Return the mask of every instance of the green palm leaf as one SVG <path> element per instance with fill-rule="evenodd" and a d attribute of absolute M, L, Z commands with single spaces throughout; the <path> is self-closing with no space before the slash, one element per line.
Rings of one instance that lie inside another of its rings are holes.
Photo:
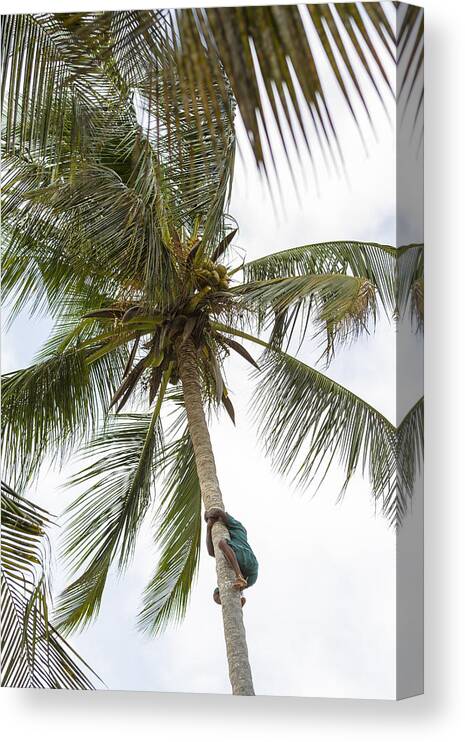
<path fill-rule="evenodd" d="M 140 82 L 139 97 L 127 96 L 121 110 L 113 113 L 111 124 L 98 128 L 92 147 L 80 151 L 79 162 L 14 151 L 6 158 L 6 178 L 3 194 L 7 247 L 5 259 L 7 297 L 13 295 L 17 312 L 29 300 L 34 299 L 33 308 L 59 311 L 61 299 L 72 289 L 121 294 L 130 289 L 144 289 L 147 302 L 167 305 L 182 255 L 201 239 L 203 251 L 213 253 L 224 235 L 227 222 L 225 214 L 230 191 L 235 149 L 235 137 L 231 122 L 231 98 L 223 105 L 214 90 L 207 96 L 190 99 L 178 110 L 166 105 L 166 92 L 160 81 L 149 78 L 165 105 L 152 108 L 146 79 Z M 228 133 L 219 158 L 216 148 L 219 137 L 219 125 L 210 131 L 208 111 L 213 106 Z M 167 81 L 170 96 L 181 95 L 172 69 Z M 202 131 L 198 132 L 199 118 L 203 123 Z M 177 135 L 173 142 L 173 125 Z"/>
<path fill-rule="evenodd" d="M 264 165 L 266 148 L 272 147 L 267 124 L 271 119 L 278 128 L 286 148 L 286 143 L 280 117 L 281 108 L 292 134 L 303 133 L 308 147 L 310 146 L 302 116 L 303 108 L 298 99 L 300 91 L 311 113 L 319 145 L 333 153 L 337 148 L 337 136 L 316 60 L 316 43 L 306 30 L 307 24 L 316 31 L 330 65 L 335 82 L 340 88 L 347 106 L 356 120 L 355 100 L 361 101 L 367 111 L 366 96 L 359 83 L 351 61 L 355 56 L 368 72 L 372 84 L 379 95 L 383 94 L 371 70 L 372 64 L 382 76 L 388 89 L 387 73 L 371 39 L 379 40 L 393 58 L 394 36 L 381 4 L 363 3 L 365 13 L 354 3 L 299 6 L 281 6 L 229 8 L 183 9 L 175 12 L 181 47 L 192 50 L 189 57 L 190 75 L 201 82 L 204 89 L 218 81 L 219 71 L 224 69 L 240 111 L 257 163 Z M 345 81 L 347 75 L 354 85 L 351 93 Z M 359 34 L 364 38 L 364 46 L 358 41 Z M 334 46 L 339 50 L 337 55 L 333 52 Z M 200 53 L 206 47 L 208 55 Z"/>
<path fill-rule="evenodd" d="M 110 256 L 104 252 L 105 236 L 112 224 L 115 232 L 124 228 L 123 218 L 115 224 L 115 205 L 121 197 L 121 190 L 113 189 L 109 194 L 108 175 L 106 183 L 91 177 L 91 171 L 83 167 L 73 174 L 74 188 L 70 186 L 71 170 L 66 170 L 66 177 L 53 179 L 53 168 L 37 161 L 27 161 L 16 155 L 6 157 L 4 161 L 5 176 L 2 191 L 5 244 L 3 260 L 4 300 L 12 302 L 12 317 L 27 306 L 31 313 L 47 311 L 56 316 L 61 314 L 71 295 L 86 296 L 94 307 L 99 304 L 99 294 L 114 294 L 119 285 L 118 262 L 110 272 L 106 261 Z M 89 178 L 86 189 L 82 187 L 82 172 L 86 172 Z M 116 238 L 114 230 L 110 235 L 111 246 Z M 100 244 L 94 245 L 93 239 L 97 233 Z M 105 209 L 109 210 L 104 220 L 100 217 Z M 67 198 L 66 204 L 61 208 L 65 194 Z"/>
<path fill-rule="evenodd" d="M 190 594 L 197 571 L 200 553 L 201 519 L 201 496 L 192 444 L 188 431 L 184 430 L 176 441 L 167 447 L 164 466 L 168 468 L 157 515 L 157 526 L 155 542 L 161 551 L 159 562 L 154 576 L 145 590 L 143 606 L 139 618 L 139 624 L 142 629 L 152 634 L 159 634 L 171 622 L 180 621 L 185 615 Z"/>
<path fill-rule="evenodd" d="M 279 352 L 267 352 L 261 362 L 260 383 L 257 395 L 254 400 L 254 407 L 267 453 L 272 457 L 275 466 L 283 475 L 293 472 L 300 485 L 308 485 L 329 457 L 331 462 L 337 452 L 345 469 L 345 487 L 363 457 L 364 466 L 372 445 L 375 450 L 370 458 L 370 474 L 375 496 L 380 497 L 389 482 L 389 473 L 393 464 L 391 447 L 395 437 L 395 427 L 371 406 L 326 376 L 296 359 Z"/>
<path fill-rule="evenodd" d="M 412 244 L 399 249 L 398 258 L 396 265 L 395 283 L 396 289 L 396 317 L 402 318 L 407 308 L 410 307 L 411 318 L 416 322 L 418 329 L 423 329 L 424 311 L 423 301 L 424 283 L 424 252 L 423 245 L 417 244 Z"/>
<path fill-rule="evenodd" d="M 76 445 L 94 432 L 99 422 L 99 417 L 107 408 L 117 382 L 120 378 L 124 368 L 125 356 L 124 350 L 118 349 L 100 358 L 90 366 L 87 362 L 89 355 L 99 347 L 82 344 L 83 331 L 67 341 L 64 348 L 60 346 L 69 335 L 69 323 L 65 322 L 44 348 L 35 365 L 2 375 L 2 446 L 4 470 L 16 484 L 24 484 L 36 474 L 47 455 L 53 455 L 55 459 L 65 459 Z"/>
<path fill-rule="evenodd" d="M 392 489 L 389 503 L 385 506 L 385 512 L 391 523 L 398 525 L 402 523 L 410 504 L 414 484 L 417 474 L 423 468 L 424 436 L 424 402 L 423 397 L 416 402 L 405 416 L 398 427 L 396 433 L 397 480 Z"/>
<path fill-rule="evenodd" d="M 70 156 L 72 150 L 83 151 L 94 137 L 96 129 L 111 121 L 113 112 L 111 108 L 119 104 L 119 94 L 111 79 L 102 69 L 97 57 L 66 28 L 60 14 L 43 13 L 2 16 L 2 25 L 2 112 L 4 116 L 4 141 L 7 152 L 23 151 L 57 158 Z"/>
<path fill-rule="evenodd" d="M 414 128 L 422 119 L 420 115 L 422 111 L 424 102 L 423 68 L 424 64 L 424 8 L 412 5 L 402 5 L 400 11 L 397 36 L 397 63 L 400 74 L 400 83 L 398 91 L 399 102 L 403 109 L 404 117 L 408 108 L 413 106 L 412 115 Z M 419 135 L 423 137 L 423 124 Z"/>
<path fill-rule="evenodd" d="M 83 148 L 88 140 L 93 140 L 104 113 L 111 116 L 123 106 L 129 90 L 137 89 L 156 115 L 166 111 L 166 95 L 177 88 L 175 97 L 183 103 L 174 105 L 167 124 L 173 153 L 185 135 L 180 124 L 187 102 L 197 135 L 204 136 L 207 125 L 217 157 L 228 141 L 233 112 L 224 113 L 234 95 L 257 162 L 263 166 L 271 143 L 268 122 L 276 124 L 287 153 L 287 134 L 282 124 L 283 114 L 295 142 L 302 132 L 308 148 L 312 139 L 333 156 L 338 150 L 337 121 L 333 119 L 316 57 L 322 48 L 334 81 L 355 121 L 359 123 L 356 103 L 361 103 L 370 121 L 371 112 L 365 88 L 360 81 L 359 65 L 382 102 L 390 93 L 388 65 L 397 57 L 403 65 L 402 94 L 410 99 L 420 74 L 423 60 L 423 27 L 421 9 L 411 8 L 400 14 L 397 38 L 381 3 L 325 3 L 317 5 L 195 9 L 58 14 L 7 16 L 3 19 L 4 60 L 3 96 L 8 108 L 7 139 L 10 152 L 17 142 L 43 148 L 53 139 L 57 147 L 64 139 Z M 314 128 L 311 137 L 304 123 L 304 109 L 309 108 Z M 101 117 L 95 121 L 95 101 L 103 102 Z M 422 91 L 418 92 L 417 115 L 422 102 Z M 63 130 L 64 111 L 68 111 L 68 122 Z M 389 62 L 383 61 L 382 49 Z"/>
<path fill-rule="evenodd" d="M 368 279 L 347 275 L 323 273 L 272 279 L 244 284 L 233 290 L 235 295 L 239 295 L 244 306 L 255 308 L 258 320 L 258 330 L 272 328 L 271 343 L 280 348 L 287 337 L 288 343 L 300 318 L 300 342 L 306 336 L 308 327 L 312 319 L 319 329 L 317 334 L 324 330 L 326 336 L 326 346 L 325 353 L 328 357 L 333 353 L 336 340 L 345 342 L 368 330 L 368 324 L 370 320 L 376 321 L 376 300 L 375 287 Z"/>
<path fill-rule="evenodd" d="M 51 523 L 49 513 L 18 495 L 7 484 L 1 483 L 1 551 L 2 669 L 1 686 L 43 688 L 92 689 L 92 671 L 59 634 L 49 620 L 47 575 L 48 548 L 46 530 Z"/>
<path fill-rule="evenodd" d="M 68 510 L 68 526 L 63 549 L 71 571 L 81 570 L 80 576 L 69 585 L 60 596 L 58 608 L 59 625 L 66 631 L 84 627 L 98 612 L 110 566 L 116 561 L 119 569 L 124 569 L 132 556 L 137 535 L 152 498 L 155 466 L 159 453 L 163 448 L 159 414 L 169 374 L 165 374 L 153 414 L 135 414 L 110 417 L 107 425 L 88 446 L 84 455 L 93 461 L 71 481 L 71 485 L 90 483 L 88 489 L 74 501 Z"/>
<path fill-rule="evenodd" d="M 352 241 L 333 241 L 329 242 L 311 244 L 276 252 L 245 264 L 243 268 L 245 281 L 250 282 L 323 273 L 340 273 L 368 279 L 375 285 L 381 302 L 388 313 L 394 314 L 396 305 L 395 292 L 395 274 L 394 269 L 397 252 L 396 248 L 383 244 Z"/>
<path fill-rule="evenodd" d="M 416 474 L 420 459 L 420 443 L 422 439 L 422 401 L 418 404 L 398 429 L 373 407 L 326 376 L 296 359 L 278 351 L 267 351 L 260 363 L 260 371 L 253 372 L 259 382 L 253 405 L 265 449 L 277 470 L 284 475 L 292 474 L 298 485 L 307 487 L 316 480 L 322 482 L 328 469 L 336 457 L 346 474 L 341 491 L 342 495 L 355 471 L 367 472 L 375 503 L 381 502 L 382 512 L 397 526 L 412 494 Z"/>
<path fill-rule="evenodd" d="M 370 282 L 376 291 L 376 299 L 384 309 L 388 317 L 401 318 L 409 305 L 420 326 L 422 322 L 423 260 L 423 244 L 413 244 L 396 248 L 388 245 L 350 241 L 338 241 L 300 246 L 271 254 L 245 264 L 242 269 L 244 274 L 244 289 L 237 289 L 246 291 L 249 284 L 255 285 L 259 282 L 276 281 L 276 287 L 280 285 L 276 280 L 294 277 L 317 277 L 323 274 L 333 273 L 356 277 Z"/>
<path fill-rule="evenodd" d="M 263 166 L 266 148 L 270 145 L 266 109 L 286 142 L 280 115 L 280 108 L 295 139 L 297 130 L 307 136 L 303 120 L 303 106 L 299 100 L 300 93 L 311 112 L 318 144 L 332 153 L 337 149 L 337 137 L 320 75 L 315 38 L 306 29 L 316 32 L 330 66 L 332 76 L 356 122 L 355 102 L 361 102 L 370 117 L 367 101 L 352 60 L 357 59 L 381 99 L 389 89 L 388 74 L 377 48 L 384 48 L 394 60 L 394 33 L 381 5 L 364 2 L 362 11 L 356 3 L 342 5 L 274 6 L 258 8 L 227 8 L 185 9 L 174 11 L 136 11 L 96 14 L 90 22 L 108 35 L 108 52 L 115 60 L 120 75 L 131 85 L 141 87 L 149 68 L 154 69 L 162 88 L 172 78 L 179 79 L 180 100 L 207 99 L 214 89 L 219 95 L 216 104 L 207 108 L 208 126 L 212 130 L 217 127 L 218 150 L 227 139 L 224 122 L 218 114 L 218 100 L 226 106 L 232 92 L 238 104 L 256 160 Z M 80 38 L 85 41 L 91 32 L 84 18 L 80 22 Z M 153 109 L 161 103 L 158 90 L 152 88 L 149 98 Z M 194 109 L 198 128 L 203 127 L 202 116 Z M 373 67 L 383 81 L 383 89 L 377 81 Z M 176 123 L 173 127 L 173 140 L 176 136 Z"/>

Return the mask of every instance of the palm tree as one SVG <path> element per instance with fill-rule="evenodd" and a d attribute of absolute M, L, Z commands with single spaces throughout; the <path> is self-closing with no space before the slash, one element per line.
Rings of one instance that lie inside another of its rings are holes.
<path fill-rule="evenodd" d="M 416 404 L 398 429 L 365 402 L 288 352 L 314 323 L 329 360 L 338 342 L 346 342 L 366 329 L 382 308 L 391 315 L 402 315 L 411 301 L 416 316 L 421 316 L 421 246 L 404 247 L 411 270 L 398 282 L 399 253 L 387 246 L 349 242 L 305 246 L 243 264 L 234 257 L 235 227 L 226 213 L 235 155 L 234 96 L 239 97 L 226 65 L 213 65 L 211 47 L 202 43 L 192 56 L 193 33 L 183 30 L 192 11 L 181 12 L 173 26 L 171 15 L 130 13 L 14 17 L 6 28 L 8 108 L 5 143 L 4 226 L 8 240 L 4 261 L 4 289 L 16 312 L 32 300 L 35 311 L 46 307 L 57 320 L 57 329 L 35 364 L 4 379 L 4 425 L 5 467 L 20 483 L 30 480 L 47 456 L 66 456 L 78 443 L 89 440 L 90 462 L 75 481 L 89 485 L 71 508 L 66 546 L 71 568 L 80 574 L 61 596 L 59 616 L 62 629 L 82 627 L 97 614 L 111 563 L 124 569 L 132 555 L 139 529 L 152 501 L 155 475 L 162 480 L 157 536 L 162 551 L 159 565 L 145 593 L 139 624 L 153 634 L 184 614 L 199 558 L 201 507 L 223 507 L 206 417 L 223 408 L 235 419 L 223 369 L 228 354 L 236 352 L 255 367 L 260 391 L 257 401 L 266 447 L 280 470 L 288 472 L 294 467 L 302 482 L 325 470 L 337 454 L 345 467 L 346 484 L 358 466 L 368 470 L 373 493 L 391 519 L 397 522 L 410 498 L 421 439 L 422 407 Z M 254 693 L 239 597 L 232 587 L 232 575 L 216 546 L 227 531 L 217 522 L 213 534 L 231 683 L 235 694 Z M 246 340 L 266 350 L 259 364 L 239 340 Z M 120 414 L 125 404 L 140 400 L 149 410 Z M 202 61 L 195 77 L 186 67 L 186 58 Z M 319 85 L 315 81 L 314 100 L 322 100 Z M 175 418 L 166 431 L 167 414 Z"/>
<path fill-rule="evenodd" d="M 47 578 L 47 561 L 48 547 L 46 530 L 51 522 L 49 514 L 41 508 L 15 493 L 6 483 L 1 482 L 1 557 L 2 667 L 1 686 L 20 687 L 79 689 L 84 690 L 95 688 L 90 678 L 94 674 L 82 659 L 76 654 L 49 621 L 49 590 Z"/>
<path fill-rule="evenodd" d="M 167 230 L 163 246 L 170 270 L 164 294 L 149 302 L 130 260 L 116 262 L 120 290 L 99 300 L 81 289 L 102 274 L 99 264 L 89 263 L 85 282 L 82 273 L 82 234 L 76 233 L 79 290 L 71 299 L 71 287 L 59 329 L 39 363 L 4 379 L 4 436 L 7 464 L 30 475 L 46 455 L 65 450 L 80 436 L 90 430 L 102 410 L 107 420 L 90 445 L 87 454 L 93 459 L 75 481 L 90 486 L 71 508 L 67 550 L 73 568 L 82 572 L 61 597 L 61 626 L 68 629 L 84 625 L 98 610 L 109 567 L 115 560 L 122 569 L 131 557 L 139 528 L 153 497 L 153 476 L 165 475 L 157 538 L 163 550 L 159 566 L 145 593 L 140 624 L 153 633 L 184 612 L 199 559 L 201 497 L 205 508 L 224 507 L 204 410 L 223 407 L 235 419 L 222 368 L 231 350 L 255 366 L 259 382 L 256 403 L 266 447 L 278 468 L 286 474 L 295 464 L 303 483 L 339 454 L 346 471 L 346 484 L 360 463 L 368 468 L 374 497 L 382 501 L 384 511 L 394 520 L 402 513 L 411 493 L 421 441 L 422 407 L 416 404 L 398 430 L 377 411 L 326 376 L 281 349 L 293 338 L 300 314 L 305 328 L 314 319 L 326 338 L 326 353 L 333 353 L 335 343 L 365 330 L 379 303 L 399 312 L 395 275 L 397 256 L 395 248 L 354 243 L 310 245 L 234 267 L 225 258 L 233 232 L 208 253 L 196 220 L 192 232 Z M 217 523 L 213 532 L 232 689 L 234 693 L 249 694 L 253 691 L 239 597 L 232 588 L 233 576 L 216 548 L 225 528 Z M 72 207 L 73 191 L 80 188 L 78 173 L 74 185 L 59 185 L 41 196 L 59 217 L 66 215 L 65 235 L 81 226 L 80 205 L 76 215 Z M 404 250 L 414 256 L 411 285 L 406 295 L 420 314 L 416 276 L 422 248 L 410 246 Z M 114 406 L 118 412 L 138 393 L 149 402 L 149 413 L 108 414 Z M 244 338 L 267 349 L 260 366 L 235 338 Z M 176 409 L 176 419 L 165 437 L 161 421 L 162 406 Z M 132 255 L 132 242 L 122 243 L 120 231 L 114 233 L 111 248 Z M 28 252 L 28 259 L 39 264 L 47 277 L 54 269 Z M 145 243 L 146 256 L 137 261 L 142 279 L 151 252 Z M 233 282 L 240 269 L 246 280 Z M 105 211 L 103 219 L 111 224 L 112 216 Z M 105 280 L 112 272 L 108 259 Z"/>

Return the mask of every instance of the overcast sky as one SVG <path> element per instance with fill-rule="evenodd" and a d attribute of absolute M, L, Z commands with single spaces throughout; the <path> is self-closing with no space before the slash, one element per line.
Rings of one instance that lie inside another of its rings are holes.
<path fill-rule="evenodd" d="M 355 476 L 343 502 L 336 504 L 343 474 L 335 465 L 315 498 L 312 491 L 296 491 L 273 473 L 261 449 L 247 409 L 253 390 L 245 362 L 231 358 L 227 370 L 237 421 L 235 429 L 225 415 L 212 423 L 211 432 L 226 509 L 245 524 L 260 564 L 259 580 L 247 594 L 245 617 L 251 664 L 257 694 L 382 698 L 395 697 L 395 537 L 383 518 L 375 515 L 367 481 Z M 296 198 L 288 172 L 278 157 L 283 202 L 275 209 L 249 158 L 238 159 L 230 212 L 241 227 L 236 242 L 249 259 L 294 246 L 327 240 L 352 239 L 395 244 L 395 170 L 393 125 L 371 91 L 367 97 L 372 106 L 376 137 L 365 121 L 362 125 L 368 156 L 348 112 L 343 107 L 337 90 L 330 86 L 330 98 L 346 159 L 347 179 L 325 169 L 317 154 L 318 188 L 315 183 L 308 158 L 302 162 L 307 181 L 297 172 L 300 201 Z M 123 577 L 111 576 L 97 621 L 85 632 L 72 638 L 72 642 L 112 689 L 123 689 L 222 693 L 230 693 L 220 611 L 210 598 L 215 582 L 215 564 L 202 547 L 199 575 L 185 621 L 152 641 L 138 633 L 135 623 L 142 592 L 157 565 L 149 519 L 140 539 L 132 565 Z M 341 351 L 326 373 L 364 398 L 392 420 L 395 416 L 395 330 L 382 318 L 374 334 Z M 51 327 L 49 318 L 30 320 L 22 315 L 3 341 L 3 371 L 28 365 Z M 46 472 L 31 496 L 58 515 L 72 497 L 60 487 L 77 463 L 74 459 L 62 472 Z M 302 347 L 301 358 L 315 364 L 318 355 L 310 342 Z M 65 579 L 59 564 L 55 565 L 55 589 L 60 589 Z M 394 102 L 388 103 L 388 115 L 394 120 Z"/>

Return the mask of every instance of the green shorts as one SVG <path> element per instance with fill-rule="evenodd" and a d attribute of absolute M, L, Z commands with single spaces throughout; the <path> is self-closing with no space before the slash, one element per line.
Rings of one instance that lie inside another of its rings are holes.
<path fill-rule="evenodd" d="M 244 547 L 244 546 L 236 544 L 233 541 L 227 540 L 228 543 L 234 551 L 240 568 L 243 575 L 247 580 L 248 588 L 256 582 L 258 575 L 258 562 L 252 550 Z"/>

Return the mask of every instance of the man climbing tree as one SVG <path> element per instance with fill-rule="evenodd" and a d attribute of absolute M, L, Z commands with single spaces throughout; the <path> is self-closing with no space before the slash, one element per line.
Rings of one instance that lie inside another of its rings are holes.
<path fill-rule="evenodd" d="M 214 523 L 219 520 L 225 525 L 229 532 L 229 539 L 220 539 L 218 545 L 236 576 L 233 587 L 241 591 L 255 584 L 258 576 L 258 562 L 254 553 L 247 540 L 247 532 L 242 524 L 220 508 L 212 508 L 205 512 L 205 519 L 207 523 L 207 549 L 210 556 L 215 557 L 212 536 L 212 528 Z M 219 588 L 215 587 L 213 598 L 217 604 L 221 604 Z M 241 605 L 244 606 L 246 599 L 241 596 Z"/>

